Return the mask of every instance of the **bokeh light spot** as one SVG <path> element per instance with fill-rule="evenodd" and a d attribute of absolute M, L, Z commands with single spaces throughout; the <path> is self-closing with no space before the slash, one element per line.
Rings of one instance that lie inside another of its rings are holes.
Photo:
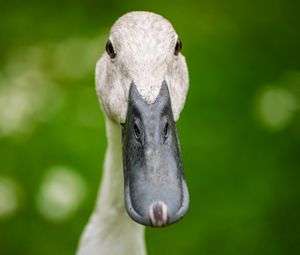
<path fill-rule="evenodd" d="M 7 218 L 12 215 L 16 212 L 19 206 L 18 195 L 17 188 L 14 182 L 14 181 L 4 177 L 0 177 L 0 219 L 3 219 Z"/>
<path fill-rule="evenodd" d="M 37 207 L 42 216 L 52 221 L 61 221 L 66 219 L 72 215 L 79 207 L 82 203 L 86 195 L 86 186 L 85 182 L 81 176 L 77 172 L 72 169 L 68 167 L 62 166 L 55 166 L 50 169 L 47 173 L 43 180 L 39 191 L 37 197 Z"/>
<path fill-rule="evenodd" d="M 25 133 L 31 131 L 38 121 L 45 121 L 50 118 L 61 108 L 63 100 L 61 91 L 57 85 L 49 81 L 39 66 L 27 56 L 32 51 L 28 51 L 28 54 L 22 53 L 26 56 L 21 55 L 20 58 L 12 58 L 5 70 L 0 76 L 0 136 L 12 136 L 21 133 Z M 23 66 L 18 62 L 27 61 L 27 65 L 23 63 Z"/>
<path fill-rule="evenodd" d="M 291 121 L 294 114 L 294 110 L 295 110 L 297 106 L 296 99 L 293 94 L 286 89 L 279 87 L 267 86 L 262 89 L 258 95 L 257 106 L 257 112 L 258 118 L 263 125 L 267 128 L 274 130 L 278 130 L 282 129 L 288 125 Z"/>

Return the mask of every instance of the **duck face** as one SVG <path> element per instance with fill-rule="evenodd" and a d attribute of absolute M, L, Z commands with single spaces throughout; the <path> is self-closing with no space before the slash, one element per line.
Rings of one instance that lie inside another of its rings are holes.
<path fill-rule="evenodd" d="M 175 123 L 183 107 L 188 87 L 188 73 L 184 57 L 180 53 L 181 43 L 174 29 L 170 23 L 159 15 L 143 12 L 133 12 L 121 17 L 112 28 L 109 40 L 106 45 L 106 52 L 98 62 L 96 69 L 96 85 L 101 104 L 107 116 L 122 125 L 122 143 L 124 178 L 124 188 L 125 206 L 130 217 L 139 223 L 147 226 L 160 227 L 174 223 L 184 215 L 188 208 L 189 196 L 184 176 L 176 127 Z"/>

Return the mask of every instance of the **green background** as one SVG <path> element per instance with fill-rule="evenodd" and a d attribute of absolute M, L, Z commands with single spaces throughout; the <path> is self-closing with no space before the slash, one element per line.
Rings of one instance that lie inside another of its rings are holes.
<path fill-rule="evenodd" d="M 148 254 L 197 254 L 201 255 L 226 254 L 300 254 L 300 70 L 300 2 L 288 0 L 244 1 L 198 1 L 194 0 L 152 1 L 12 1 L 0 3 L 0 183 L 9 183 L 15 192 L 0 191 L 0 211 L 10 200 L 7 194 L 15 194 L 15 209 L 0 218 L 0 254 L 46 255 L 54 254 L 67 255 L 75 253 L 79 237 L 94 205 L 100 178 L 106 143 L 103 115 L 100 110 L 94 87 L 94 65 L 104 50 L 110 27 L 118 17 L 131 10 L 145 10 L 159 13 L 172 22 L 183 43 L 183 51 L 188 63 L 190 78 L 190 87 L 185 108 L 177 124 L 191 201 L 189 212 L 181 222 L 164 229 L 147 229 L 146 235 Z M 72 170 L 78 177 L 86 192 L 77 209 L 62 219 L 56 220 L 42 213 L 37 202 L 42 183 L 48 171 L 57 166 L 62 166 Z"/>

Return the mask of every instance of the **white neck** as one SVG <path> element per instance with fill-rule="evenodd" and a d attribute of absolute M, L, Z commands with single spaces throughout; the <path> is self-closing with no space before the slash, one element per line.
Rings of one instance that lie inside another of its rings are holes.
<path fill-rule="evenodd" d="M 124 198 L 122 156 L 122 149 L 121 126 L 106 118 L 106 132 L 108 141 L 108 145 L 105 158 L 102 181 L 97 200 L 95 209 L 87 225 L 81 238 L 78 250 L 76 255 L 145 255 L 146 251 L 144 241 L 144 227 L 132 221 L 126 212 L 124 206 Z"/>

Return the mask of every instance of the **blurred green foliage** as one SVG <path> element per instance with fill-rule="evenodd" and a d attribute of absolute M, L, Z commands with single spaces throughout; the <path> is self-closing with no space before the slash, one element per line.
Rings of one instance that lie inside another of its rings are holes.
<path fill-rule="evenodd" d="M 106 144 L 103 115 L 100 110 L 94 87 L 94 65 L 103 51 L 110 27 L 118 17 L 131 10 L 146 10 L 161 14 L 172 22 L 183 42 L 183 51 L 188 63 L 190 75 L 190 88 L 185 108 L 178 123 L 179 132 L 185 170 L 191 196 L 191 205 L 188 215 L 179 223 L 164 229 L 148 229 L 146 233 L 149 254 L 274 254 L 300 254 L 300 120 L 299 116 L 300 94 L 300 2 L 291 0 L 243 1 L 199 1 L 195 0 L 151 1 L 23 1 L 13 0 L 0 3 L 0 254 L 46 255 L 55 254 L 65 255 L 74 254 L 81 233 L 95 202 Z M 40 193 L 47 173 L 54 165 L 74 169 L 75 182 L 85 186 L 86 197 L 65 219 L 55 220 L 46 217 L 38 207 L 37 197 Z"/>

